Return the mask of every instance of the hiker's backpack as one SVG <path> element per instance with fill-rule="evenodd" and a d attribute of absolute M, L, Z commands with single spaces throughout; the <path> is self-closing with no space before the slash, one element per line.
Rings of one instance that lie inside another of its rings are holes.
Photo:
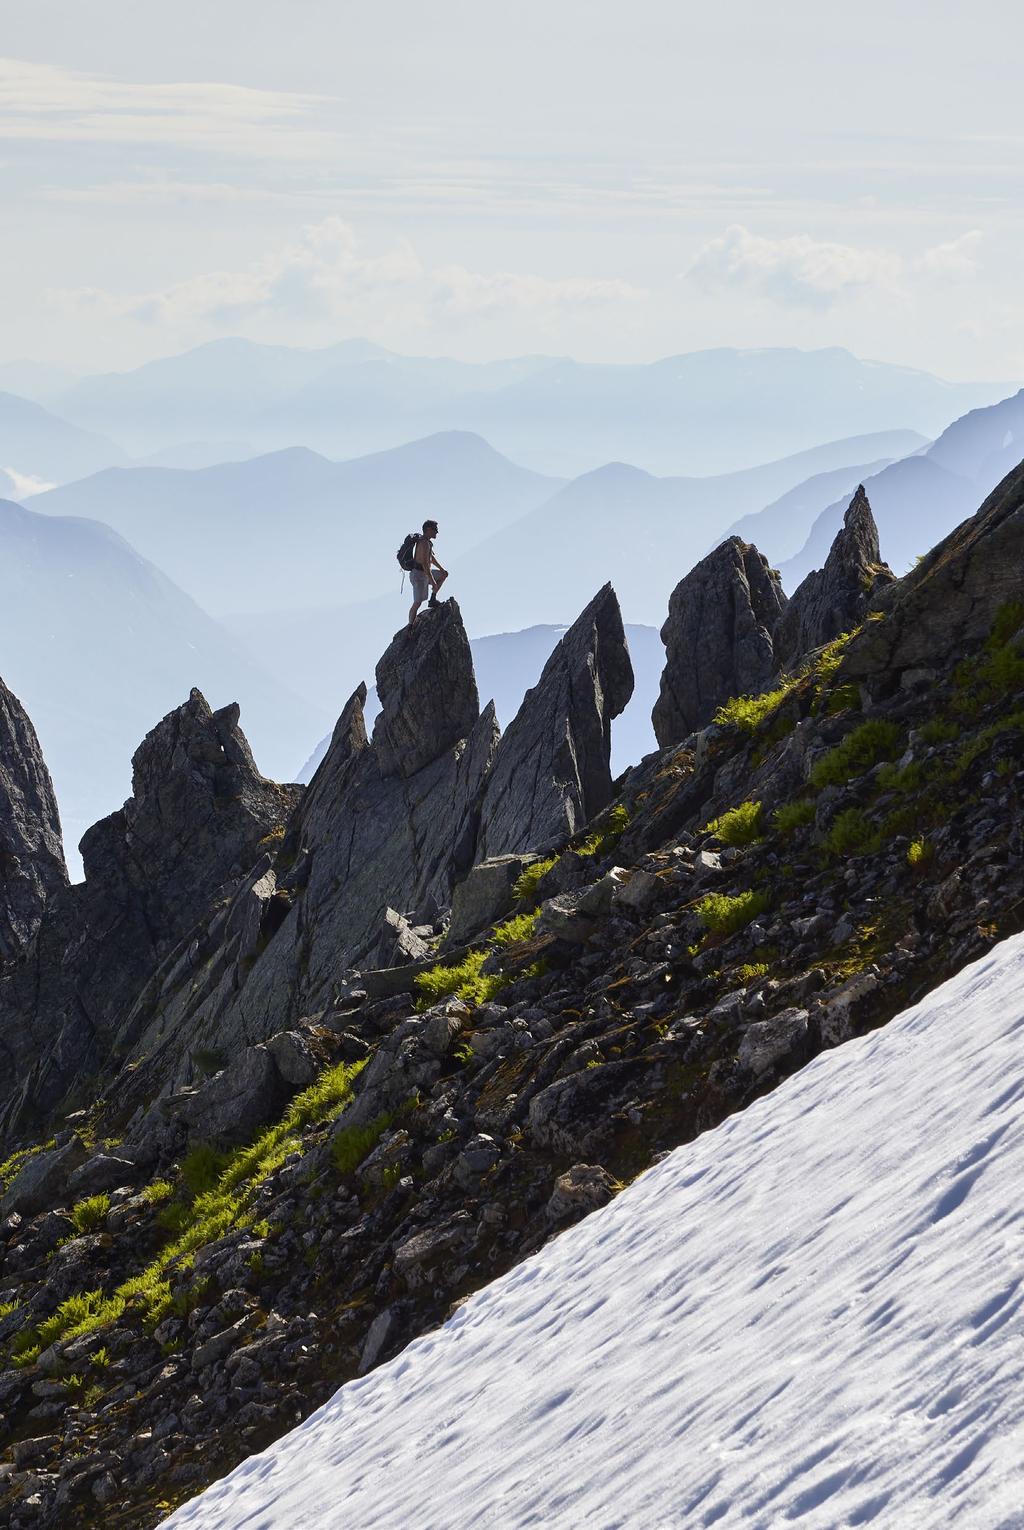
<path fill-rule="evenodd" d="M 414 557 L 416 545 L 419 539 L 419 533 L 413 533 L 407 534 L 396 555 L 400 568 L 406 572 L 416 571 L 418 567 Z"/>

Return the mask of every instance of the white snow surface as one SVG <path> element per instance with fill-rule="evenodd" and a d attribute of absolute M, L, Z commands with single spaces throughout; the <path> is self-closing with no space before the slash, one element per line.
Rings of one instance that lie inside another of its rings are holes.
<path fill-rule="evenodd" d="M 357 1530 L 448 1530 L 496 1527 L 810 1526 L 963 1527 L 976 1530 L 1024 1526 L 1024 1222 L 1024 935 L 1006 941 L 881 1030 L 820 1057 L 770 1095 L 660 1162 L 613 1201 L 470 1299 L 448 1322 L 366 1377 L 345 1385 L 306 1422 L 183 1507 L 166 1522 L 177 1530 L 296 1530 L 310 1526 Z"/>

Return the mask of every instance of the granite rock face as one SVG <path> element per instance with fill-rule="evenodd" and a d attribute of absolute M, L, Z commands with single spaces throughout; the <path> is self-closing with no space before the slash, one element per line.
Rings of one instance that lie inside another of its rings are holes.
<path fill-rule="evenodd" d="M 776 668 L 790 669 L 802 656 L 858 626 L 881 589 L 895 578 L 881 559 L 877 527 L 863 486 L 859 486 L 846 512 L 842 529 L 836 537 L 823 568 L 807 575 L 786 605 L 772 633 Z"/>
<path fill-rule="evenodd" d="M 660 633 L 666 647 L 666 664 L 652 720 L 660 747 L 673 745 L 710 722 L 717 708 L 730 697 L 761 691 L 776 669 L 772 633 L 787 603 L 778 577 L 757 549 L 734 536 L 712 551 L 678 584 L 671 597 L 668 618 Z"/>
<path fill-rule="evenodd" d="M 68 885 L 58 810 L 53 788 L 32 723 L 19 701 L 0 679 L 0 967 L 20 954 L 38 927 L 47 900 Z"/>
<path fill-rule="evenodd" d="M 609 583 L 599 592 L 560 641 L 500 743 L 484 796 L 476 859 L 491 858 L 564 842 L 613 799 L 610 763 L 610 722 L 625 708 L 632 694 L 634 679 L 617 598 Z"/>
<path fill-rule="evenodd" d="M 22 960 L 0 979 L 0 1059 L 4 1063 L 0 1093 L 0 1123 L 8 1125 L 46 1112 L 102 1065 L 119 1023 L 153 970 L 211 904 L 220 889 L 237 881 L 258 856 L 258 844 L 295 806 L 302 788 L 277 786 L 260 776 L 239 725 L 237 705 L 214 712 L 195 689 L 186 703 L 165 717 L 141 744 L 133 759 L 133 794 L 120 810 L 93 826 L 82 839 L 85 882 L 62 890 L 47 902 L 40 925 Z"/>

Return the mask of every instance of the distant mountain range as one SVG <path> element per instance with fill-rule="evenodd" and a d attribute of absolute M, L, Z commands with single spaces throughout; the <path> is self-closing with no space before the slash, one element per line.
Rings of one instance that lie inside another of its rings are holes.
<path fill-rule="evenodd" d="M 61 482 L 79 478 L 115 463 L 128 461 L 127 455 L 121 448 L 102 436 L 69 423 L 35 403 L 13 394 L 0 392 L 0 470 L 52 482 Z"/>
<path fill-rule="evenodd" d="M 38 512 L 91 517 L 109 524 L 217 618 L 253 614 L 248 641 L 279 656 L 289 647 L 282 635 L 293 615 L 328 613 L 394 590 L 355 634 L 329 616 L 324 645 L 313 655 L 301 639 L 301 655 L 287 652 L 287 665 L 318 687 L 309 669 L 327 662 L 334 682 L 339 629 L 364 666 L 375 659 L 402 618 L 401 578 L 393 555 L 402 535 L 433 515 L 442 526 L 437 548 L 473 631 L 554 622 L 575 614 L 609 576 L 614 579 L 627 617 L 660 625 L 672 586 L 701 554 L 707 540 L 747 507 L 759 507 L 822 470 L 837 475 L 829 481 L 840 493 L 883 463 L 923 444 L 912 432 L 891 432 L 821 446 L 788 459 L 714 479 L 659 479 L 624 464 L 613 464 L 569 484 L 521 469 L 469 433 L 446 433 L 345 463 L 333 463 L 303 448 L 196 471 L 136 467 L 110 470 L 34 497 Z"/>
<path fill-rule="evenodd" d="M 438 556 L 473 544 L 544 503 L 561 482 L 517 467 L 476 436 L 450 432 L 350 462 L 334 463 L 302 447 L 255 459 L 194 471 L 153 468 L 115 469 L 36 497 L 33 507 L 43 513 L 94 517 L 113 527 L 214 614 L 323 606 L 400 586 L 401 576 L 394 554 L 404 535 L 432 515 L 443 527 Z"/>
<path fill-rule="evenodd" d="M 922 554 L 978 508 L 997 483 L 1024 458 L 1024 395 L 1024 390 L 988 408 L 974 410 L 948 427 L 933 444 L 918 454 L 892 464 L 863 480 L 879 529 L 882 556 L 897 574 L 904 574 Z M 844 495 L 820 510 L 800 551 L 779 563 L 786 590 L 792 591 L 809 570 L 821 566 L 845 513 L 849 495 Z M 774 527 L 754 516 L 745 523 L 752 539 L 772 561 L 779 561 Z"/>
<path fill-rule="evenodd" d="M 197 685 L 214 707 L 237 700 L 261 770 L 284 780 L 334 716 L 296 696 L 269 674 L 196 604 L 112 530 L 93 521 L 40 515 L 18 504 L 0 501 L 0 567 L 3 571 L 3 598 L 0 602 L 0 674 L 33 716 L 57 789 L 69 862 L 77 865 L 74 849 L 86 826 L 118 807 L 130 790 L 130 756 L 149 729 Z"/>
<path fill-rule="evenodd" d="M 660 475 L 716 475 L 799 452 L 824 441 L 903 426 L 932 438 L 951 418 L 1007 395 L 1016 383 L 951 383 L 913 369 L 860 360 L 843 349 L 710 349 L 637 365 L 581 363 L 568 358 L 529 356 L 472 364 L 444 358 L 399 356 L 366 341 L 352 340 L 320 350 L 298 350 L 230 338 L 121 373 L 83 378 L 61 394 L 57 408 L 76 423 L 111 435 L 139 456 L 197 439 L 243 440 L 262 451 L 302 444 L 336 459 L 386 449 L 413 437 L 454 429 L 479 432 L 500 451 L 537 471 L 573 477 L 618 458 Z"/>

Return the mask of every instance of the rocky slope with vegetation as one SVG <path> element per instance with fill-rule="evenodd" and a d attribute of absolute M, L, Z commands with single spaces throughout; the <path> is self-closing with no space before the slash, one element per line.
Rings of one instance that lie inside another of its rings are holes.
<path fill-rule="evenodd" d="M 158 748 L 133 801 L 165 803 L 162 819 L 130 807 L 102 836 L 122 877 L 83 891 L 76 924 L 58 887 L 36 932 L 0 972 L 4 1043 L 10 1045 L 29 971 L 39 1055 L 57 1030 L 92 1038 L 97 1074 L 59 1099 L 18 1081 L 0 1171 L 0 1511 L 13 1526 L 146 1526 L 446 1315 L 464 1297 L 600 1204 L 661 1154 L 756 1100 L 815 1053 L 884 1022 L 1024 921 L 1024 469 L 902 581 L 859 567 L 873 551 L 865 501 L 832 565 L 836 591 L 862 585 L 854 626 L 827 631 L 849 607 L 819 584 L 805 599 L 817 645 L 779 671 L 772 643 L 786 600 L 759 596 L 759 680 L 613 784 L 599 769 L 609 721 L 629 697 L 628 661 L 613 593 L 604 590 L 574 626 L 504 739 L 479 704 L 457 608 L 430 613 L 415 635 L 400 635 L 377 671 L 383 718 L 368 741 L 356 693 L 308 790 L 275 788 L 248 775 L 234 721 L 193 711 L 234 755 L 232 792 L 187 774 L 192 794 L 169 800 L 161 779 L 179 779 Z M 133 918 L 153 925 L 97 1026 L 71 1009 Z M 773 575 L 742 542 L 728 554 L 732 619 L 720 632 L 719 674 L 742 672 L 730 643 L 748 644 L 755 619 L 742 611 L 744 577 L 767 590 Z M 206 848 L 177 908 L 165 908 L 163 874 L 219 810 L 236 826 L 229 853 Z M 666 693 L 693 695 L 695 652 L 671 637 Z M 374 887 L 369 862 L 398 834 L 403 841 Z"/>

